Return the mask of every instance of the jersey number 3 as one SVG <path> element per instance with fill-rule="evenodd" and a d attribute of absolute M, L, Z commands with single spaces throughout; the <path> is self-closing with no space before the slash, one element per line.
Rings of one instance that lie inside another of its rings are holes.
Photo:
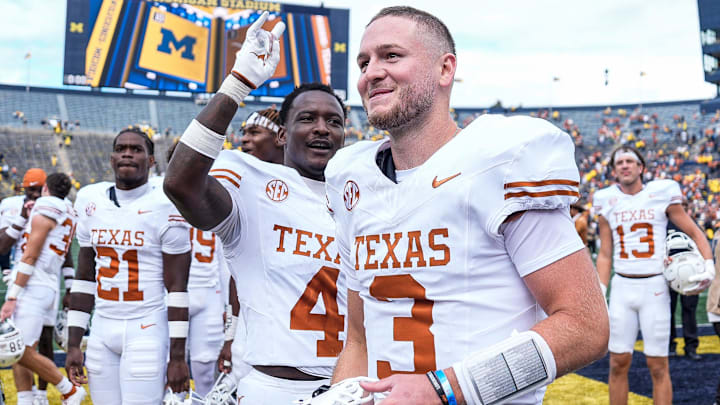
<path fill-rule="evenodd" d="M 376 276 L 370 286 L 370 295 L 381 301 L 388 301 L 394 299 L 410 298 L 414 300 L 411 310 L 411 317 L 394 317 L 393 322 L 393 337 L 395 341 L 405 341 L 412 342 L 414 354 L 413 360 L 415 371 L 398 371 L 392 369 L 389 361 L 377 360 L 377 372 L 378 378 L 384 378 L 394 374 L 416 374 L 437 370 L 434 337 L 430 329 L 433 322 L 432 313 L 434 302 L 426 298 L 426 289 L 409 274 L 404 275 Z"/>
<path fill-rule="evenodd" d="M 343 348 L 343 343 L 339 338 L 339 334 L 344 328 L 344 316 L 339 314 L 337 299 L 337 282 L 339 275 L 339 269 L 327 266 L 323 266 L 312 278 L 301 296 L 292 309 L 290 315 L 290 329 L 297 330 L 324 331 L 324 339 L 317 341 L 317 357 L 337 357 Z M 324 315 L 311 313 L 319 298 L 321 292 L 326 313 Z"/>

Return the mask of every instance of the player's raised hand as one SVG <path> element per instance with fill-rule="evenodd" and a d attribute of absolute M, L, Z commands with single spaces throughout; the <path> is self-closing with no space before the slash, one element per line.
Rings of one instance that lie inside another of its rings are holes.
<path fill-rule="evenodd" d="M 189 389 L 189 371 L 188 366 L 183 357 L 182 359 L 170 359 L 167 368 L 167 384 L 166 388 L 169 387 L 175 392 L 187 392 Z"/>
<path fill-rule="evenodd" d="M 272 76 L 277 66 L 280 59 L 280 52 L 279 39 L 282 35 L 285 29 L 285 24 L 279 21 L 274 27 L 270 33 L 262 28 L 263 24 L 267 21 L 269 14 L 266 10 L 251 26 L 247 31 L 246 38 L 240 50 L 236 54 L 236 59 L 231 73 L 237 78 L 251 88 L 254 89 L 263 84 L 266 80 Z"/>
<path fill-rule="evenodd" d="M 69 347 L 67 353 L 65 366 L 69 379 L 74 385 L 79 386 L 83 384 L 87 384 L 88 380 L 83 369 L 83 354 L 78 347 Z"/>

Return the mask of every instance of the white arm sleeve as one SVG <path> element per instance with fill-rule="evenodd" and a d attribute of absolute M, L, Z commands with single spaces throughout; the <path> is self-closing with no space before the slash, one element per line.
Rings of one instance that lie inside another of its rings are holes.
<path fill-rule="evenodd" d="M 184 226 L 170 226 L 161 234 L 161 241 L 162 245 L 161 252 L 168 254 L 181 254 L 191 250 L 191 245 L 188 228 Z"/>
<path fill-rule="evenodd" d="M 585 247 L 576 231 L 567 207 L 551 210 L 529 210 L 517 219 L 500 227 L 504 238 L 506 249 L 520 276 L 524 277 L 546 266 Z"/>
<path fill-rule="evenodd" d="M 226 186 L 232 201 L 232 209 L 228 216 L 212 229 L 209 230 L 213 232 L 221 239 L 226 257 L 231 257 L 239 252 L 239 248 L 242 237 L 242 213 L 239 202 L 240 196 L 238 190 Z M 221 184 L 225 185 L 226 180 L 220 180 Z"/>

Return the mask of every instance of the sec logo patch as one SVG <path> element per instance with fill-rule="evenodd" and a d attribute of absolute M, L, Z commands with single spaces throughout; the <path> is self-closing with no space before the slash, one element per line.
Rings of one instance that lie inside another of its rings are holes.
<path fill-rule="evenodd" d="M 285 182 L 281 180 L 275 179 L 267 183 L 266 188 L 266 195 L 273 201 L 277 202 L 281 202 L 285 200 L 288 196 L 289 190 Z"/>
<path fill-rule="evenodd" d="M 90 203 L 86 205 L 85 210 L 86 215 L 88 216 L 92 216 L 94 213 L 96 209 L 96 206 L 94 202 L 90 202 Z"/>
<path fill-rule="evenodd" d="M 357 184 L 352 180 L 348 180 L 345 185 L 343 194 L 344 202 L 345 206 L 348 211 L 352 210 L 357 204 L 359 200 L 360 196 L 359 188 Z"/>

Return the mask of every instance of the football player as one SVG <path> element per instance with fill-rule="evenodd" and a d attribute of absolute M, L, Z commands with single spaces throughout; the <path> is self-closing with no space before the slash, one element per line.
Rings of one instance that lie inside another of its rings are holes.
<path fill-rule="evenodd" d="M 90 392 L 95 403 L 110 404 L 144 404 L 161 402 L 166 384 L 175 392 L 187 391 L 189 372 L 185 358 L 185 345 L 188 334 L 188 305 L 187 282 L 191 258 L 190 251 L 189 227 L 158 186 L 148 183 L 148 173 L 155 162 L 153 143 L 143 131 L 133 128 L 121 130 L 113 142 L 110 163 L 115 175 L 115 183 L 106 182 L 89 185 L 79 191 L 75 204 L 79 216 L 77 236 L 80 247 L 76 277 L 72 285 L 68 327 L 69 332 L 66 368 L 71 381 L 78 384 L 89 382 Z M 79 347 L 93 307 L 94 311 L 86 355 L 87 378 L 83 370 L 83 354 Z"/>
<path fill-rule="evenodd" d="M 23 335 L 24 342 L 28 346 L 18 364 L 13 366 L 13 374 L 18 394 L 18 405 L 29 405 L 33 403 L 32 380 L 32 372 L 36 373 L 43 379 L 55 385 L 62 395 L 64 404 L 80 404 L 86 393 L 82 387 L 76 387 L 65 377 L 59 371 L 51 360 L 37 352 L 35 348 L 40 336 L 46 314 L 57 308 L 58 273 L 69 249 L 75 228 L 77 217 L 70 201 L 64 200 L 71 188 L 71 182 L 67 174 L 55 173 L 47 177 L 46 183 L 42 189 L 42 196 L 36 200 L 29 217 L 26 234 L 26 240 L 21 259 L 13 269 L 13 283 L 8 291 L 5 303 L 0 312 L 0 321 L 12 316 L 15 323 Z"/>
<path fill-rule="evenodd" d="M 237 393 L 249 404 L 283 404 L 310 395 L 318 385 L 328 382 L 337 356 L 343 345 L 345 303 L 344 286 L 338 267 L 339 259 L 334 240 L 334 226 L 325 206 L 323 171 L 329 159 L 343 145 L 345 112 L 343 103 L 328 86 L 319 84 L 303 85 L 286 97 L 282 105 L 280 119 L 283 125 L 278 134 L 284 146 L 284 165 L 268 163 L 240 151 L 221 151 L 225 132 L 239 105 L 247 94 L 271 76 L 279 60 L 279 38 L 285 25 L 278 20 L 269 22 L 268 27 L 273 24 L 272 33 L 261 29 L 268 16 L 266 11 L 251 26 L 231 72 L 217 93 L 186 130 L 168 167 L 164 185 L 166 192 L 191 224 L 200 229 L 213 231 L 221 238 L 229 267 L 236 282 L 247 335 L 243 360 L 254 367 L 239 383 Z"/>
<path fill-rule="evenodd" d="M 284 150 L 283 145 L 278 135 L 281 126 L 279 113 L 273 106 L 266 109 L 251 113 L 246 120 L 241 141 L 242 151 L 250 154 L 263 161 L 280 164 L 283 163 Z"/>
<path fill-rule="evenodd" d="M 325 171 L 329 205 L 337 226 L 336 239 L 348 285 L 348 340 L 335 368 L 334 382 L 365 375 L 382 380 L 358 384 L 372 393 L 388 392 L 386 402 L 396 404 L 484 404 L 510 400 L 514 404 L 541 404 L 545 384 L 604 355 L 608 337 L 607 312 L 594 269 L 569 216 L 569 206 L 578 199 L 579 178 L 571 137 L 546 121 L 527 117 L 482 116 L 461 131 L 448 112 L 456 64 L 454 42 L 447 28 L 437 17 L 410 7 L 391 7 L 381 10 L 365 28 L 357 58 L 360 75 L 357 86 L 371 125 L 389 132 L 389 139 L 373 142 L 359 142 L 337 152 Z"/>
<path fill-rule="evenodd" d="M 705 235 L 681 207 L 683 197 L 679 185 L 673 180 L 655 180 L 643 185 L 642 178 L 646 163 L 640 152 L 630 146 L 621 146 L 612 152 L 609 163 L 617 184 L 597 191 L 594 196 L 593 209 L 599 215 L 598 226 L 601 245 L 597 260 L 598 273 L 604 292 L 612 282 L 609 300 L 610 336 L 608 348 L 610 353 L 609 390 L 610 404 L 626 404 L 628 396 L 628 374 L 638 330 L 642 331 L 644 350 L 653 384 L 653 399 L 655 404 L 670 404 L 672 400 L 672 388 L 668 364 L 670 325 L 670 298 L 668 286 L 663 274 L 668 219 L 693 239 L 706 262 L 705 271 L 696 281 L 701 282 L 697 289 L 684 293 L 696 294 L 708 287 L 715 274 L 711 251 Z M 616 272 L 611 281 L 611 267 Z"/>
<path fill-rule="evenodd" d="M 23 235 L 27 221 L 28 216 L 36 199 L 40 197 L 41 192 L 46 180 L 46 175 L 45 171 L 39 168 L 31 168 L 24 175 L 22 184 L 24 189 L 24 195 L 13 196 L 3 199 L 0 203 L 0 253 L 4 254 L 9 252 L 11 248 L 16 247 L 16 256 L 20 257 L 22 252 L 20 248 L 23 243 Z"/>

